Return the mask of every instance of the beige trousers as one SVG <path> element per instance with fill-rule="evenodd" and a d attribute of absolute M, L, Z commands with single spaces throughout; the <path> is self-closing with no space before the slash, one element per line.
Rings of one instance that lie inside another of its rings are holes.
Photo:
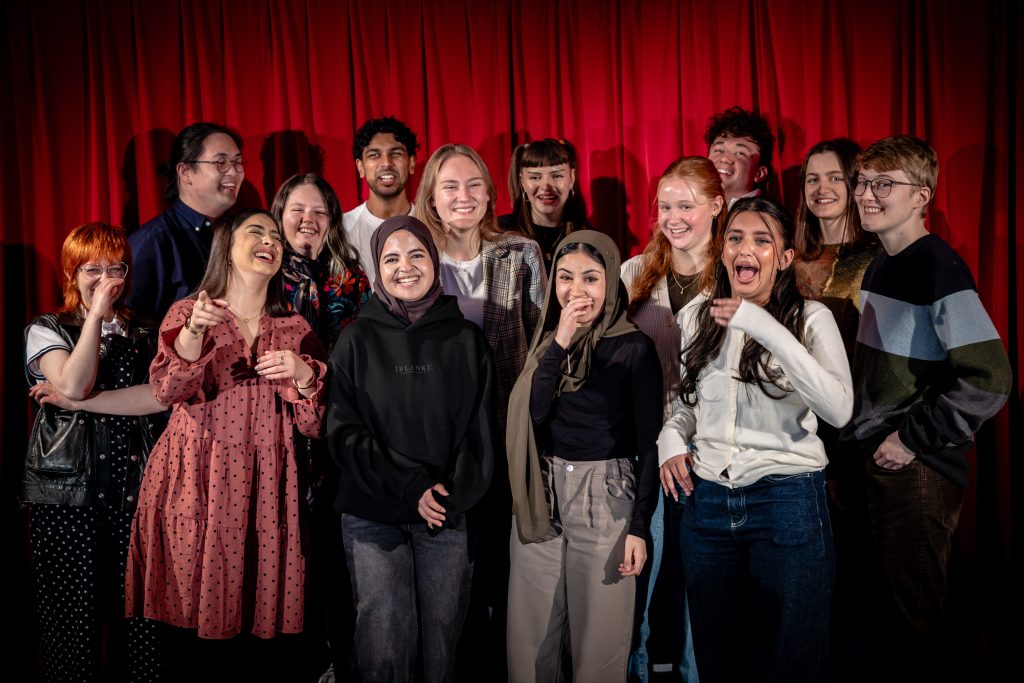
<path fill-rule="evenodd" d="M 624 459 L 593 462 L 571 462 L 552 457 L 545 461 L 548 490 L 553 495 L 554 527 L 560 535 L 546 542 L 521 544 L 513 526 L 510 544 L 511 566 L 509 592 L 507 644 L 509 679 L 512 683 L 554 682 L 563 680 L 561 672 L 566 640 L 570 641 L 574 682 L 581 683 L 625 683 L 632 635 L 635 592 L 635 577 L 621 577 L 617 567 L 623 562 L 625 538 L 631 521 L 636 489 L 632 461 Z"/>

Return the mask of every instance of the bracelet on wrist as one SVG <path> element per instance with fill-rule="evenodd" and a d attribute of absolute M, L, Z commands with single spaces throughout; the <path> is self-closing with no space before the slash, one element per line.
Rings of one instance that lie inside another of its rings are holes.
<path fill-rule="evenodd" d="M 316 381 L 316 377 L 315 373 L 311 373 L 311 376 L 308 382 L 304 385 L 299 385 L 297 381 L 293 378 L 293 385 L 298 391 L 306 390 L 312 387 Z"/>
<path fill-rule="evenodd" d="M 198 339 L 205 334 L 207 328 L 198 329 L 191 324 L 191 315 L 186 318 L 184 325 L 184 329 L 190 333 L 194 339 Z"/>

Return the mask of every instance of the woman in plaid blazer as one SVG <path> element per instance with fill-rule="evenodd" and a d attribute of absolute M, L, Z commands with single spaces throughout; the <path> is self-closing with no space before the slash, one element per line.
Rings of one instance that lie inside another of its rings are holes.
<path fill-rule="evenodd" d="M 480 326 L 493 351 L 497 374 L 499 428 L 504 432 L 509 394 L 522 369 L 539 319 L 546 287 L 546 277 L 541 250 L 535 241 L 516 234 L 502 234 L 497 228 L 495 214 L 496 192 L 492 177 L 478 153 L 467 145 L 447 144 L 437 149 L 427 162 L 416 199 L 416 216 L 430 228 L 441 257 L 441 276 L 444 292 L 456 296 L 464 317 Z M 493 673 L 495 680 L 505 679 L 505 632 L 511 522 L 511 497 L 504 457 L 497 457 L 491 489 L 475 510 L 479 532 L 471 601 L 460 652 L 474 671 Z"/>

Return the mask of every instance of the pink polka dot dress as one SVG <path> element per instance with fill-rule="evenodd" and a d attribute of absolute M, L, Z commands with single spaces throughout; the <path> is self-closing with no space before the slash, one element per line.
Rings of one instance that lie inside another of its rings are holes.
<path fill-rule="evenodd" d="M 254 354 L 248 347 L 233 317 L 207 331 L 200 359 L 190 364 L 176 354 L 173 343 L 195 303 L 185 299 L 173 305 L 161 325 L 158 352 L 150 368 L 150 383 L 159 402 L 173 406 L 172 415 L 147 464 L 132 528 L 126 583 L 126 609 L 128 616 L 143 616 L 181 627 L 198 629 L 199 638 L 228 639 L 247 629 L 260 638 L 302 631 L 306 561 L 300 515 L 303 472 L 298 467 L 295 444 L 296 430 L 310 437 L 320 436 L 324 410 L 324 350 L 301 316 L 262 317 Z M 315 392 L 311 398 L 302 398 L 290 382 L 264 379 L 253 370 L 255 359 L 270 350 L 293 350 L 315 369 Z"/>

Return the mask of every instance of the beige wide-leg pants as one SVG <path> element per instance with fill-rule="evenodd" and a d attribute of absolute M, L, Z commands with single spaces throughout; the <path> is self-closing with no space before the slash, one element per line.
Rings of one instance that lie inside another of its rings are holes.
<path fill-rule="evenodd" d="M 562 531 L 555 539 L 522 545 L 513 526 L 510 547 L 511 563 L 508 615 L 508 657 L 509 679 L 512 683 L 554 682 L 562 680 L 561 667 L 566 638 L 570 640 L 574 678 L 579 683 L 623 683 L 626 679 L 633 624 L 635 577 L 621 577 L 617 568 L 624 558 L 624 545 L 633 510 L 636 488 L 632 461 L 625 459 L 590 462 L 571 462 L 553 457 L 546 460 L 548 490 L 554 495 L 553 508 L 557 514 L 552 526 Z"/>

